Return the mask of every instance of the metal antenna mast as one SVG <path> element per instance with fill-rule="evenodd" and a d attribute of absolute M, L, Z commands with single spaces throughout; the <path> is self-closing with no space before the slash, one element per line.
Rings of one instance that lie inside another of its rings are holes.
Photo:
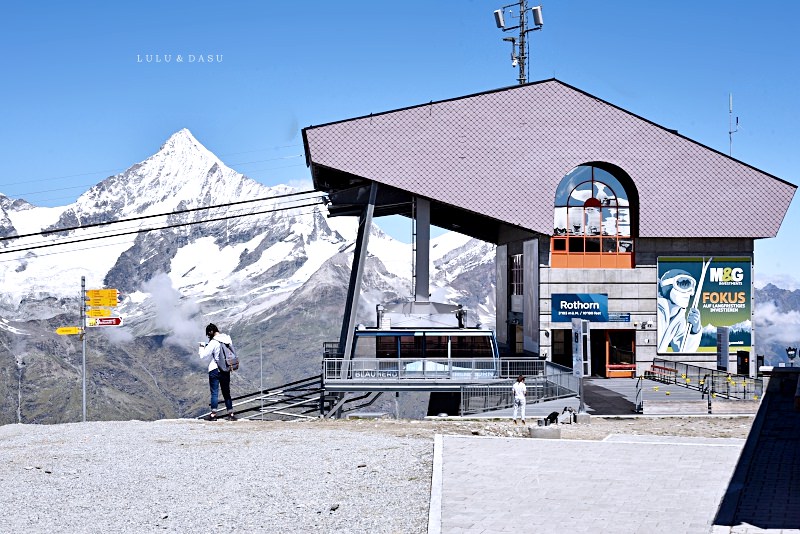
<path fill-rule="evenodd" d="M 735 119 L 735 127 L 734 129 L 733 115 L 732 111 L 733 105 L 732 93 L 729 93 L 729 156 L 733 157 L 732 156 L 732 148 L 733 134 L 738 132 L 739 122 L 738 115 Z"/>
<path fill-rule="evenodd" d="M 518 67 L 519 71 L 518 81 L 520 85 L 527 82 L 528 45 L 526 39 L 527 32 L 541 30 L 543 25 L 542 9 L 540 5 L 530 9 L 530 13 L 533 17 L 534 26 L 529 29 L 527 20 L 528 14 L 527 0 L 519 0 L 516 4 L 512 4 L 504 6 L 500 9 L 494 11 L 496 26 L 505 32 L 519 28 L 519 38 L 507 37 L 502 40 L 511 42 L 512 46 L 511 58 L 512 60 L 512 67 Z M 508 8 L 510 17 L 514 15 L 509 8 L 518 6 L 519 25 L 506 27 L 505 20 L 505 12 Z"/>

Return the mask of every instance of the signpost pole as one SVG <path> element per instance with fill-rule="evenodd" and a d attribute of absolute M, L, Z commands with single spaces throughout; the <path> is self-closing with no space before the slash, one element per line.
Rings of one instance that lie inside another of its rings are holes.
<path fill-rule="evenodd" d="M 264 418 L 264 399 L 263 376 L 263 348 L 261 340 L 259 343 L 260 357 L 260 389 L 261 409 L 260 411 L 261 417 L 262 422 Z"/>
<path fill-rule="evenodd" d="M 86 328 L 86 299 L 85 276 L 81 276 L 81 321 L 82 330 L 81 334 L 82 344 L 82 421 L 86 423 L 86 416 L 87 412 L 86 407 Z"/>

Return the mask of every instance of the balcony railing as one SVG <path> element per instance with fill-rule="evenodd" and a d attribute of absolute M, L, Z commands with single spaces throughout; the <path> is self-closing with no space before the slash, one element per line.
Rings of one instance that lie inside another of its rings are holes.
<path fill-rule="evenodd" d="M 345 360 L 336 358 L 324 358 L 323 363 L 323 379 L 329 380 L 377 381 L 406 380 L 444 380 L 448 379 L 471 380 L 497 379 L 501 377 L 499 361 L 491 359 L 422 359 L 370 358 Z"/>
<path fill-rule="evenodd" d="M 520 375 L 527 377 L 542 377 L 551 375 L 554 380 L 560 382 L 570 380 L 571 372 L 543 360 L 514 360 L 483 358 L 420 359 L 416 358 L 361 358 L 346 360 L 339 358 L 323 358 L 323 380 L 375 381 L 430 380 L 441 380 L 478 381 L 515 379 Z"/>

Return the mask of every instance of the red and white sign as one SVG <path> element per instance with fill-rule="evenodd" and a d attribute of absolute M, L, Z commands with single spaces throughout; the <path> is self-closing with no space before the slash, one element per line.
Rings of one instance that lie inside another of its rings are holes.
<path fill-rule="evenodd" d="M 123 321 L 121 317 L 100 317 L 98 318 L 89 318 L 87 321 L 87 327 L 94 327 L 117 326 L 121 326 Z"/>

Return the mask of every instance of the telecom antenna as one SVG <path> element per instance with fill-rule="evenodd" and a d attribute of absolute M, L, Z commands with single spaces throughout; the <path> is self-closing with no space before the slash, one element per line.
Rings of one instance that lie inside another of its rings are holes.
<path fill-rule="evenodd" d="M 732 156 L 732 148 L 733 134 L 738 132 L 739 122 L 738 115 L 735 119 L 735 129 L 734 127 L 733 108 L 733 104 L 732 93 L 729 93 L 729 156 L 733 157 Z"/>
<path fill-rule="evenodd" d="M 526 39 L 526 34 L 533 31 L 542 30 L 543 24 L 542 7 L 538 6 L 531 8 L 529 13 L 527 5 L 527 0 L 520 0 L 516 3 L 504 6 L 500 9 L 494 11 L 495 21 L 498 28 L 505 32 L 510 31 L 515 29 L 519 29 L 518 38 L 512 37 L 503 38 L 504 41 L 511 42 L 512 48 L 511 57 L 512 63 L 512 67 L 518 67 L 519 71 L 518 80 L 519 84 L 524 84 L 528 81 L 526 71 L 529 55 L 529 51 Z M 506 9 L 509 16 L 515 16 L 510 8 L 517 6 L 518 14 L 519 24 L 515 26 L 507 27 L 505 21 Z M 527 19 L 530 14 L 533 18 L 533 27 L 529 29 Z"/>

